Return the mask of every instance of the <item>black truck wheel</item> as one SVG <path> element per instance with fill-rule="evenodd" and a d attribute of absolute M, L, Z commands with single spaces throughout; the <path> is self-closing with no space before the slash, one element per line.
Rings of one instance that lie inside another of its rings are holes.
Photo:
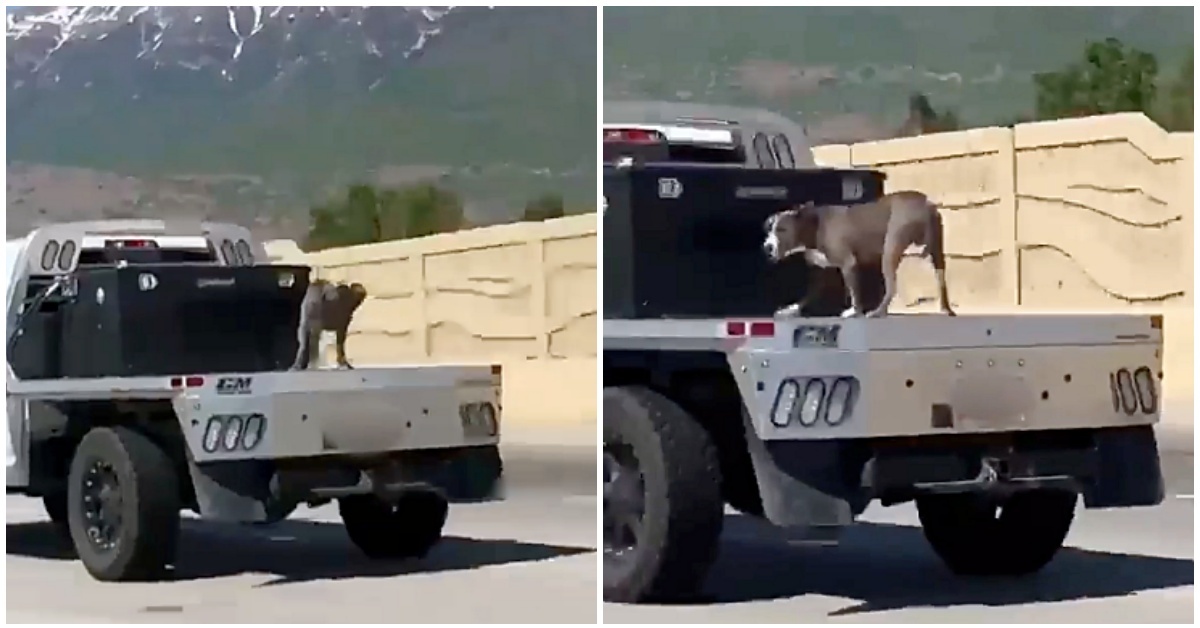
<path fill-rule="evenodd" d="M 155 580 L 165 575 L 168 567 L 175 560 L 180 530 L 180 496 L 175 467 L 167 455 L 152 441 L 138 432 L 122 427 L 93 429 L 83 437 L 73 457 L 68 478 L 67 517 L 70 534 L 77 553 L 89 573 L 99 581 Z"/>
<path fill-rule="evenodd" d="M 1075 492 L 1061 490 L 1039 489 L 1019 492 L 1005 498 L 974 494 L 929 495 L 915 500 L 925 536 L 936 553 L 953 572 L 960 575 L 998 576 L 1018 576 L 1037 572 L 1050 562 L 1063 544 L 1073 521 L 1077 497 Z"/>
<path fill-rule="evenodd" d="M 604 450 L 603 559 L 604 599 L 611 602 L 638 603 L 682 600 L 699 593 L 717 553 L 723 521 L 722 483 L 717 452 L 705 429 L 674 402 L 650 389 L 635 386 L 606 388 L 603 397 Z"/>
<path fill-rule="evenodd" d="M 439 493 L 431 490 L 414 490 L 403 493 L 393 502 L 387 502 L 373 495 L 355 495 L 339 499 L 339 511 L 348 535 L 353 543 L 367 556 L 373 559 L 399 559 L 424 557 L 440 541 L 448 513 L 448 500 Z"/>

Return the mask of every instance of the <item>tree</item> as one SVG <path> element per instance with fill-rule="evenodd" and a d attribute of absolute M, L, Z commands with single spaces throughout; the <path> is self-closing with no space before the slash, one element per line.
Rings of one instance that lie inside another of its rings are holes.
<path fill-rule="evenodd" d="M 565 216 L 564 200 L 561 196 L 554 194 L 547 194 L 532 200 L 526 204 L 522 217 L 523 221 L 537 222 Z"/>
<path fill-rule="evenodd" d="M 421 183 L 398 189 L 380 190 L 364 183 L 348 186 L 345 196 L 310 210 L 310 227 L 304 248 L 312 250 L 424 236 L 459 229 L 465 225 L 462 202 L 455 193 L 428 183 Z"/>
<path fill-rule="evenodd" d="M 1175 79 L 1169 87 L 1168 96 L 1168 109 L 1160 123 L 1170 131 L 1194 131 L 1194 106 L 1193 55 L 1190 51 L 1186 60 Z"/>
<path fill-rule="evenodd" d="M 401 224 L 404 228 L 394 230 L 395 234 L 391 239 L 421 237 L 460 229 L 466 226 L 462 202 L 456 193 L 429 183 L 423 183 L 401 189 L 390 203 L 386 204 L 386 215 Z"/>
<path fill-rule="evenodd" d="M 898 133 L 902 136 L 914 136 L 942 132 L 954 131 L 960 128 L 958 116 L 953 110 L 946 109 L 940 112 L 934 109 L 928 97 L 922 93 L 916 93 L 910 96 L 908 117 Z"/>
<path fill-rule="evenodd" d="M 1149 115 L 1153 113 L 1157 90 L 1158 61 L 1154 55 L 1125 45 L 1118 39 L 1108 38 L 1102 41 L 1095 41 L 1087 43 L 1083 62 L 1073 63 L 1060 71 L 1034 74 L 1037 119 L 1052 119 L 1124 112 L 1143 112 Z"/>

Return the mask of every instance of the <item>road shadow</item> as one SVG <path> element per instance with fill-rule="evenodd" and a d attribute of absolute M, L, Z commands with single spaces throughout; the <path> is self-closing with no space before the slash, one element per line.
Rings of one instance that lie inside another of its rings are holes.
<path fill-rule="evenodd" d="M 1192 585 L 1194 580 L 1193 560 L 1175 559 L 1066 548 L 1039 574 L 1023 578 L 964 578 L 951 574 L 929 548 L 919 527 L 861 522 L 847 531 L 838 547 L 789 546 L 775 535 L 775 540 L 750 540 L 772 535 L 762 522 L 738 515 L 726 517 L 726 532 L 719 559 L 710 574 L 706 596 L 691 604 L 718 604 L 772 600 L 808 595 L 822 595 L 858 601 L 831 613 L 831 617 L 921 607 L 950 607 L 972 605 L 996 607 L 1126 596 L 1143 591 Z"/>
<path fill-rule="evenodd" d="M 271 579 L 257 586 L 273 586 L 303 582 L 352 578 L 375 578 L 465 570 L 494 565 L 534 562 L 593 552 L 593 548 L 551 545 L 504 539 L 482 539 L 448 536 L 424 558 L 401 561 L 372 561 L 363 556 L 349 540 L 341 524 L 299 520 L 289 520 L 270 526 L 249 526 L 184 520 L 177 567 L 173 570 L 172 581 L 209 579 L 254 573 L 273 575 Z M 51 560 L 76 560 L 76 555 L 68 540 L 50 522 L 7 523 L 7 554 Z"/>

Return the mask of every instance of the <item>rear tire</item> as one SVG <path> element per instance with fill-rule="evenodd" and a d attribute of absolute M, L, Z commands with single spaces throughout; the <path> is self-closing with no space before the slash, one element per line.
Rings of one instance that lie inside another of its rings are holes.
<path fill-rule="evenodd" d="M 67 517 L 69 531 L 77 553 L 87 571 L 99 581 L 155 580 L 164 576 L 176 557 L 180 527 L 180 501 L 177 475 L 172 461 L 153 441 L 138 432 L 122 427 L 93 429 L 83 437 L 75 453 L 68 476 Z"/>
<path fill-rule="evenodd" d="M 63 490 L 59 490 L 42 495 L 43 506 L 48 517 L 53 524 L 65 531 L 67 530 L 68 516 L 68 502 L 67 491 Z"/>
<path fill-rule="evenodd" d="M 611 602 L 637 603 L 684 600 L 698 594 L 716 557 L 723 520 L 722 480 L 717 452 L 705 429 L 673 401 L 645 387 L 605 388 L 603 397 L 605 473 L 604 504 L 604 600 Z"/>
<path fill-rule="evenodd" d="M 931 546 L 947 566 L 956 574 L 976 576 L 1021 576 L 1039 571 L 1052 560 L 1063 544 L 1073 521 L 1077 495 L 1072 491 L 1038 489 L 1018 493 L 998 502 L 985 495 L 973 494 L 930 495 L 917 498 L 916 504 L 925 535 Z"/>
<path fill-rule="evenodd" d="M 339 511 L 348 535 L 353 543 L 368 557 L 374 559 L 400 559 L 424 557 L 441 540 L 443 528 L 448 516 L 448 501 L 439 493 L 429 490 L 416 490 L 403 493 L 394 503 L 386 502 L 374 495 L 358 495 L 340 498 Z"/>

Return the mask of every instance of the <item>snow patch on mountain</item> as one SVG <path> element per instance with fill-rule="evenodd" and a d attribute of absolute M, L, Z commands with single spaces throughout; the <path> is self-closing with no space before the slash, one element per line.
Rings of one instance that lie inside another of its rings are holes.
<path fill-rule="evenodd" d="M 435 38 L 443 33 L 442 20 L 459 7 L 366 7 L 241 5 L 209 7 L 121 6 L 80 6 L 24 7 L 6 12 L 6 39 L 10 64 L 16 57 L 25 69 L 37 72 L 64 50 L 84 42 L 104 41 L 122 27 L 135 27 L 140 39 L 135 59 L 152 57 L 171 41 L 197 49 L 189 58 L 174 58 L 168 64 L 189 69 L 217 63 L 235 63 L 241 59 L 249 43 L 273 30 L 283 31 L 280 40 L 293 41 L 293 32 L 314 26 L 332 26 L 358 32 L 363 53 L 381 57 L 393 52 L 406 59 L 420 52 Z M 405 33 L 405 43 L 387 50 L 380 40 L 368 33 L 381 27 L 364 19 L 369 11 L 384 11 L 403 20 Z M 155 67 L 163 63 L 155 58 Z"/>

